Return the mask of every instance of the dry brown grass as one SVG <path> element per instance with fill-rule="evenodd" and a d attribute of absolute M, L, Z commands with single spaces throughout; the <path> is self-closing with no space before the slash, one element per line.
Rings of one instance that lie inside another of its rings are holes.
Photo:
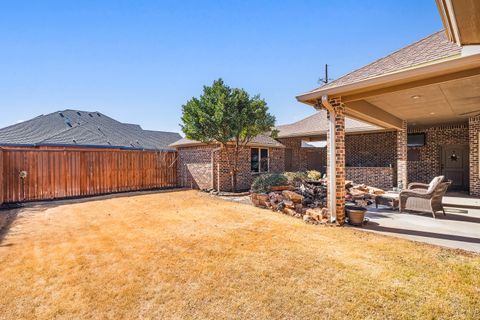
<path fill-rule="evenodd" d="M 0 317 L 8 319 L 29 318 L 45 319 L 58 318 L 128 318 L 221 319 L 225 318 L 250 319 L 366 318 L 371 319 L 438 318 L 451 319 L 480 318 L 480 257 L 460 252 L 354 230 L 349 228 L 332 228 L 307 225 L 296 219 L 245 205 L 222 201 L 194 191 L 185 191 L 178 193 L 161 193 L 62 205 L 41 211 L 26 209 L 21 212 L 0 246 Z"/>

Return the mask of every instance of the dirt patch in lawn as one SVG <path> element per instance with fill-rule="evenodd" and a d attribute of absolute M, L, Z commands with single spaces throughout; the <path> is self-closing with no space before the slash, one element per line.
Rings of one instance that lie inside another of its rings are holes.
<path fill-rule="evenodd" d="M 462 319 L 480 317 L 480 256 L 344 228 L 332 228 L 308 225 L 297 219 L 239 203 L 229 202 L 192 190 L 173 193 L 161 193 L 51 206 L 42 211 L 26 208 L 21 211 L 0 245 L 0 263 L 2 274 L 0 285 L 0 318 L 10 319 L 95 318 L 251 319 L 293 319 L 344 318 L 396 319 L 413 318 Z"/>

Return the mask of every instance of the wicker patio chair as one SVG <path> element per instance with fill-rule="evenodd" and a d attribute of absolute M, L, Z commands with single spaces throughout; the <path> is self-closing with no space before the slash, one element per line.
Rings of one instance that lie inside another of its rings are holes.
<path fill-rule="evenodd" d="M 445 216 L 446 214 L 442 202 L 443 197 L 451 183 L 451 181 L 444 181 L 444 176 L 439 176 L 434 178 L 430 184 L 414 183 L 409 184 L 408 189 L 400 192 L 399 208 L 400 212 L 407 210 L 432 213 L 432 215 L 435 219 L 435 213 L 441 210 Z"/>

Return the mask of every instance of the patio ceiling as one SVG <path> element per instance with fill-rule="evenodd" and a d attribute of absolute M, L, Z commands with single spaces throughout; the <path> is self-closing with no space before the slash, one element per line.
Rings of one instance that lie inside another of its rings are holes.
<path fill-rule="evenodd" d="M 384 126 L 389 126 L 383 121 L 387 115 L 402 119 L 407 120 L 410 125 L 428 125 L 442 123 L 464 122 L 473 115 L 480 114 L 480 74 L 474 76 L 400 90 L 365 97 L 364 99 L 348 101 L 346 103 L 346 112 L 352 116 Z M 363 115 L 355 111 L 360 104 L 368 104 L 373 108 L 378 108 L 376 113 Z"/>

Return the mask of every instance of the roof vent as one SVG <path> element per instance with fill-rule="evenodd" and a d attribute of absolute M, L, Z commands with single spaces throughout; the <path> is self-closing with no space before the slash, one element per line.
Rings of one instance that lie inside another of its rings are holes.
<path fill-rule="evenodd" d="M 60 117 L 64 118 L 64 114 L 61 112 L 59 113 Z"/>
<path fill-rule="evenodd" d="M 94 117 L 93 116 L 90 112 L 89 115 L 90 117 Z"/>
<path fill-rule="evenodd" d="M 76 144 L 77 142 L 75 139 L 71 140 L 74 141 L 72 142 Z"/>
<path fill-rule="evenodd" d="M 101 114 L 97 112 L 97 116 L 100 117 L 101 117 Z"/>
<path fill-rule="evenodd" d="M 77 115 L 81 116 L 81 114 L 78 110 L 77 113 L 76 111 Z"/>
<path fill-rule="evenodd" d="M 67 120 L 66 125 L 70 127 L 70 128 L 73 127 L 71 123 L 68 121 Z"/>

